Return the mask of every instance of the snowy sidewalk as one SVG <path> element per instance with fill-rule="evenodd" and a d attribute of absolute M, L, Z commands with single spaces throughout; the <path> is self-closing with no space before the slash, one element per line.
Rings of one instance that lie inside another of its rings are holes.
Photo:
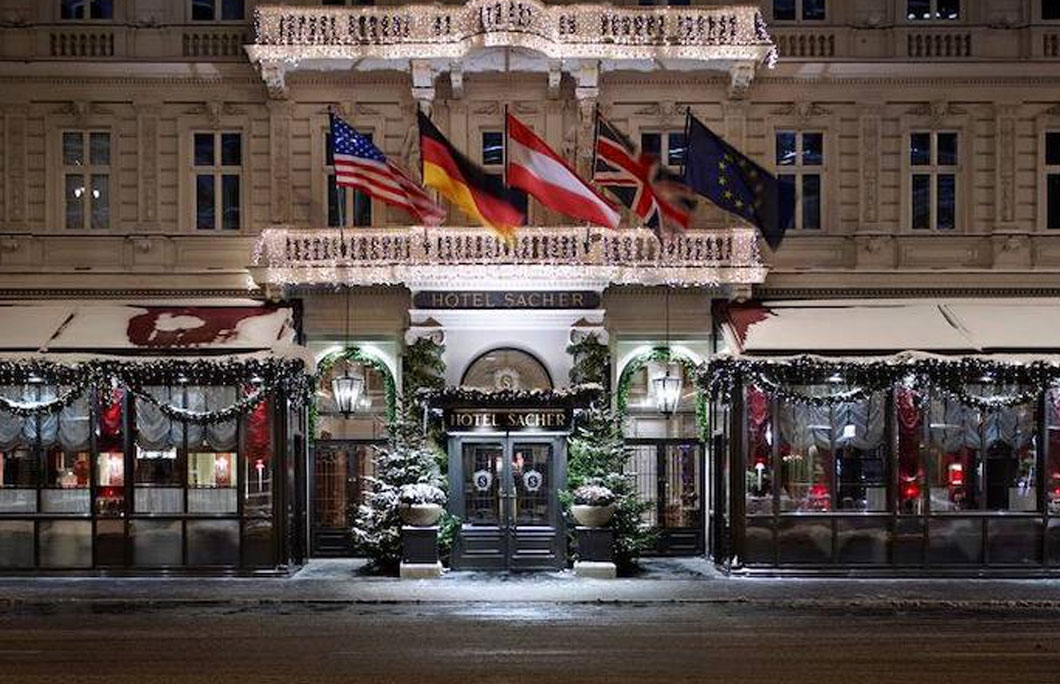
<path fill-rule="evenodd" d="M 345 604 L 505 602 L 610 603 L 647 603 L 760 604 L 764 606 L 902 608 L 960 607 L 979 608 L 1035 607 L 1060 609 L 1060 580 L 926 579 L 817 579 L 724 577 L 703 559 L 647 560 L 644 571 L 635 577 L 612 580 L 593 580 L 574 577 L 570 572 L 515 574 L 451 572 L 439 579 L 410 581 L 364 574 L 361 560 L 315 560 L 289 578 L 147 578 L 49 577 L 0 579 L 0 611 L 47 609 L 131 610 L 175 606 L 341 605 Z"/>

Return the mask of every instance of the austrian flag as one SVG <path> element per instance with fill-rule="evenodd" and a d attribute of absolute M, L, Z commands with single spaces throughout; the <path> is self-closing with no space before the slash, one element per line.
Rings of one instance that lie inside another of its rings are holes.
<path fill-rule="evenodd" d="M 507 152 L 507 181 L 510 186 L 521 189 L 538 199 L 543 205 L 559 213 L 597 225 L 616 228 L 620 221 L 620 215 L 613 206 L 577 175 L 563 159 L 546 145 L 531 129 L 509 113 L 507 120 L 509 148 Z"/>

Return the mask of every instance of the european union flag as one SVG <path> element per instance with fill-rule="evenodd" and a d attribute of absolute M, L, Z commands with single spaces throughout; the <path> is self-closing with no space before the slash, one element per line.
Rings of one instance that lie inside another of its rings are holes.
<path fill-rule="evenodd" d="M 779 215 L 779 200 L 780 188 L 777 178 L 715 134 L 689 112 L 686 135 L 687 144 L 684 171 L 684 183 L 722 208 L 757 226 L 772 249 L 780 244 L 786 228 Z"/>

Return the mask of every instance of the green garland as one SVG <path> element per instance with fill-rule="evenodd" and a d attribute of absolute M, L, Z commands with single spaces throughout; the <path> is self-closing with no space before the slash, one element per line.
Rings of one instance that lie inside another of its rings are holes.
<path fill-rule="evenodd" d="M 700 377 L 700 367 L 691 359 L 681 354 L 675 354 L 669 347 L 657 347 L 636 357 L 627 363 L 620 376 L 616 393 L 616 405 L 619 416 L 624 419 L 628 413 L 629 396 L 634 375 L 650 362 L 679 363 L 688 377 L 695 379 Z M 695 413 L 697 426 L 701 439 L 705 439 L 709 433 L 709 420 L 708 405 L 704 392 L 697 393 Z"/>
<path fill-rule="evenodd" d="M 319 389 L 334 366 L 341 361 L 356 363 L 369 367 L 379 372 L 383 378 L 387 421 L 395 420 L 397 397 L 395 378 L 384 361 L 372 355 L 366 353 L 358 347 L 352 346 L 334 352 L 321 359 L 317 366 L 317 370 L 313 380 L 314 388 Z M 310 409 L 311 434 L 315 434 L 315 428 L 318 417 L 318 410 L 315 400 Z"/>

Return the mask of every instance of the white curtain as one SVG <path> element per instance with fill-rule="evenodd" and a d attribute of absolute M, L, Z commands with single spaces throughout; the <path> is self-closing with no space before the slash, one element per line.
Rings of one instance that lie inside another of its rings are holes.
<path fill-rule="evenodd" d="M 87 393 L 77 398 L 72 404 L 63 409 L 58 415 L 58 436 L 63 449 L 69 452 L 83 451 L 90 448 L 91 424 L 88 395 Z"/>
<path fill-rule="evenodd" d="M 237 421 L 234 419 L 211 424 L 206 426 L 206 443 L 216 451 L 230 451 L 235 450 L 237 441 Z M 238 399 L 237 387 L 232 386 L 211 386 L 206 388 L 206 406 L 209 411 L 219 411 L 234 405 Z"/>
<path fill-rule="evenodd" d="M 850 446 L 866 450 L 876 449 L 883 442 L 886 422 L 885 399 L 883 392 L 875 392 L 865 401 L 843 402 L 830 407 L 782 402 L 778 411 L 778 421 L 781 437 L 795 452 L 806 452 L 810 446 L 831 450 L 833 438 L 836 446 Z M 836 390 L 824 388 L 819 393 L 823 395 Z M 852 435 L 848 426 L 854 426 Z"/>
<path fill-rule="evenodd" d="M 136 440 L 139 446 L 146 450 L 157 451 L 170 448 L 174 444 L 173 433 L 174 429 L 179 429 L 179 425 L 175 426 L 176 421 L 172 421 L 164 415 L 160 409 L 148 400 L 137 397 L 135 406 L 136 410 Z M 144 386 L 144 391 L 160 403 L 171 403 L 169 388 L 164 386 Z"/>
<path fill-rule="evenodd" d="M 1033 438 L 1035 430 L 1035 411 L 1033 403 L 982 411 L 976 408 L 951 399 L 935 399 L 930 402 L 929 423 L 933 441 L 949 453 L 964 447 L 971 449 L 982 449 L 999 441 L 1016 449 L 1025 448 Z"/>
<path fill-rule="evenodd" d="M 9 412 L 0 411 L 0 449 L 9 450 L 17 446 L 22 442 L 25 419 Z M 25 401 L 24 396 L 25 392 L 23 386 L 1 386 L 0 393 L 7 399 L 20 402 Z"/>

